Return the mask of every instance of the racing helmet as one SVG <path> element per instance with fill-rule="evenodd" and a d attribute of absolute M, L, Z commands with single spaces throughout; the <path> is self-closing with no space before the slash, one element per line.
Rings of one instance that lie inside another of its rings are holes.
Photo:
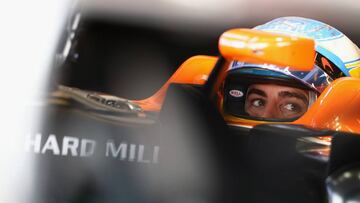
<path fill-rule="evenodd" d="M 234 60 L 223 63 L 227 68 L 227 73 L 219 89 L 218 100 L 218 105 L 226 121 L 230 124 L 244 126 L 252 126 L 259 123 L 284 121 L 291 122 L 301 117 L 311 106 L 324 89 L 333 81 L 338 78 L 347 76 L 360 77 L 360 50 L 351 40 L 338 30 L 322 22 L 310 19 L 298 17 L 281 17 L 264 24 L 257 26 L 252 29 L 273 33 L 284 34 L 290 36 L 310 38 L 315 41 L 315 58 L 313 66 L 310 70 L 305 71 L 301 71 L 284 66 L 262 63 L 260 64 Z M 282 99 L 276 98 L 272 108 L 278 108 L 277 113 L 272 113 L 265 115 L 265 103 L 271 103 L 269 98 L 273 95 L 266 95 L 275 91 L 277 95 L 282 95 Z"/>

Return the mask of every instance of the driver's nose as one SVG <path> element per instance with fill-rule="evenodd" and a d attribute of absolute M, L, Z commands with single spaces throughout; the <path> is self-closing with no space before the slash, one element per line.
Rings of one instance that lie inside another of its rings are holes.
<path fill-rule="evenodd" d="M 280 116 L 276 108 L 276 105 L 266 105 L 266 106 L 261 117 L 267 119 L 271 119 L 280 118 Z"/>

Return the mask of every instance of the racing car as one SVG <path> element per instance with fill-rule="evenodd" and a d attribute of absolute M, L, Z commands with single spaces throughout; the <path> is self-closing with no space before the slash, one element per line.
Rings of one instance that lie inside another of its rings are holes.
<path fill-rule="evenodd" d="M 346 36 L 336 29 L 317 21 L 293 17 L 278 18 L 254 29 L 232 29 L 225 32 L 219 38 L 219 56 L 194 56 L 185 61 L 160 89 L 149 98 L 134 100 L 60 84 L 51 92 L 41 135 L 37 134 L 30 139 L 29 149 L 36 154 L 46 156 L 41 165 L 54 169 L 56 174 L 50 171 L 44 177 L 44 189 L 39 199 L 53 202 L 98 200 L 104 202 L 123 200 L 129 202 L 232 202 L 236 201 L 251 202 L 338 202 L 359 201 L 359 184 L 360 138 L 360 74 L 360 51 Z M 258 112 L 270 102 L 270 95 L 259 88 L 270 83 L 278 88 L 285 85 L 297 92 L 282 91 L 283 98 L 294 102 L 279 105 L 279 114 L 273 113 L 270 117 Z M 143 179 L 138 183 L 131 174 L 136 170 Z M 87 157 L 91 160 L 80 165 L 77 158 Z M 345 45 L 341 51 L 335 44 Z M 66 171 L 56 171 L 66 165 Z M 85 188 L 76 194 L 77 188 Z M 58 186 L 61 181 L 66 187 Z M 336 54 L 328 50 L 337 50 Z"/>

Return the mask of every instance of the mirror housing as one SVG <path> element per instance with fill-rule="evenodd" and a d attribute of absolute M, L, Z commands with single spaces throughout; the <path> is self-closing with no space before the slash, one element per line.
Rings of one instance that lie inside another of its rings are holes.
<path fill-rule="evenodd" d="M 262 31 L 251 29 L 232 29 L 222 34 L 219 40 L 219 49 L 222 56 L 228 60 L 236 60 L 251 63 L 265 63 L 272 64 L 300 71 L 307 71 L 312 69 L 314 65 L 315 53 L 315 43 L 313 39 L 293 36 Z"/>

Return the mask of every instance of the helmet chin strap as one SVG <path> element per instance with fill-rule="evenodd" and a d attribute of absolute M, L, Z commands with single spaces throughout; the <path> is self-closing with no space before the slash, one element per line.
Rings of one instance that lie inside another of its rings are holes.
<path fill-rule="evenodd" d="M 313 91 L 309 91 L 308 95 L 309 97 L 309 101 L 308 110 L 312 105 L 317 99 L 317 93 Z"/>

